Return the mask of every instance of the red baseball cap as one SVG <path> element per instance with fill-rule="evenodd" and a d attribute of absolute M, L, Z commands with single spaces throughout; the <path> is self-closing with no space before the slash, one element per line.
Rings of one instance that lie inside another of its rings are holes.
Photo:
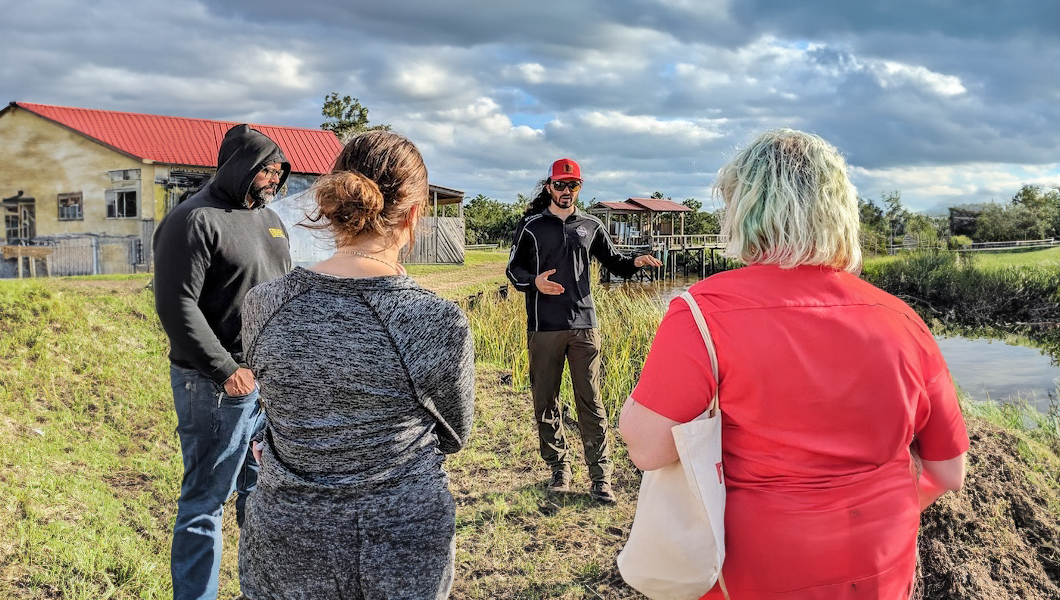
<path fill-rule="evenodd" d="M 552 163 L 550 179 L 554 181 L 559 180 L 575 179 L 580 180 L 581 176 L 580 168 L 578 163 L 568 158 L 562 158 Z"/>

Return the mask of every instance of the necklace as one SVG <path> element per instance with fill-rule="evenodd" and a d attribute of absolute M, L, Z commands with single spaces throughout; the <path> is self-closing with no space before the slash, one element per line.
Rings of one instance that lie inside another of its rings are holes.
<path fill-rule="evenodd" d="M 399 265 L 390 262 L 368 254 L 355 250 L 348 250 L 336 249 L 335 253 L 349 254 L 368 259 L 381 263 L 389 267 L 399 274 L 402 274 L 403 270 Z"/>

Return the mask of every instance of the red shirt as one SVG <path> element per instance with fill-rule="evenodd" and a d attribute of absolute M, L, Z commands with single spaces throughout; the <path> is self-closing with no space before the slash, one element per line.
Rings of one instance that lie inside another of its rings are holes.
<path fill-rule="evenodd" d="M 922 320 L 905 303 L 846 272 L 814 266 L 785 269 L 770 265 L 754 265 L 710 277 L 689 289 L 705 316 L 717 349 L 721 382 L 720 405 L 723 415 L 723 459 L 727 490 L 725 579 L 729 590 L 736 598 L 905 598 L 910 594 L 914 576 L 919 507 L 908 449 L 915 433 L 922 458 L 936 461 L 952 459 L 968 450 L 968 438 L 952 381 L 938 345 Z M 650 410 L 682 423 L 705 411 L 716 386 L 707 352 L 687 305 L 678 298 L 663 319 L 632 397 Z"/>

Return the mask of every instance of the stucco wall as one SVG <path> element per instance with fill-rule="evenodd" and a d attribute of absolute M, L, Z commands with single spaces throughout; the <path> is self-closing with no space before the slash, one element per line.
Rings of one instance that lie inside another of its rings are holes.
<path fill-rule="evenodd" d="M 88 233 L 133 236 L 141 236 L 141 220 L 154 218 L 156 207 L 154 183 L 156 167 L 120 153 L 21 108 L 13 107 L 0 118 L 0 197 L 12 197 L 21 189 L 26 196 L 35 197 L 36 236 L 48 236 L 66 233 Z M 116 188 L 107 172 L 118 169 L 141 169 L 138 215 L 134 218 L 106 218 L 105 190 Z M 58 216 L 58 193 L 82 192 L 83 196 L 83 220 L 59 221 Z"/>

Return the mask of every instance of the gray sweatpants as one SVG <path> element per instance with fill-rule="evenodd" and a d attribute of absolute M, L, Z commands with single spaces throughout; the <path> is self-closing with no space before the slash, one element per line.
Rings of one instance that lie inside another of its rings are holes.
<path fill-rule="evenodd" d="M 439 488 L 432 482 L 430 490 L 407 486 L 386 492 L 341 499 L 331 495 L 283 494 L 260 489 L 249 496 L 245 523 L 240 536 L 239 569 L 242 592 L 250 600 L 379 600 L 387 599 L 440 600 L 447 598 L 453 582 L 454 566 L 455 504 L 447 487 Z"/>

